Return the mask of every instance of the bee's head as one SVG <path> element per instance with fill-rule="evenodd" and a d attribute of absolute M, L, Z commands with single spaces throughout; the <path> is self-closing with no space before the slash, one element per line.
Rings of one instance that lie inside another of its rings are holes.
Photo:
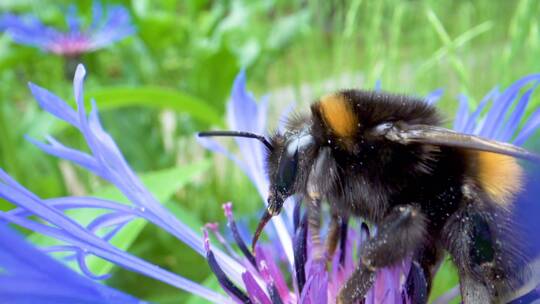
<path fill-rule="evenodd" d="M 287 131 L 283 134 L 275 134 L 269 142 L 264 136 L 247 132 L 227 131 L 219 131 L 201 132 L 198 136 L 224 136 L 245 137 L 257 139 L 265 145 L 268 151 L 267 160 L 268 173 L 270 182 L 269 192 L 267 200 L 267 209 L 261 219 L 253 240 L 253 247 L 267 222 L 274 216 L 280 214 L 284 201 L 300 189 L 306 178 L 307 170 L 299 170 L 309 164 L 308 153 L 312 153 L 314 145 L 314 140 L 307 127 L 300 129 Z"/>
<path fill-rule="evenodd" d="M 253 249 L 263 229 L 272 216 L 278 215 L 281 211 L 284 203 L 286 199 L 301 190 L 307 178 L 308 170 L 301 170 L 304 168 L 309 168 L 310 158 L 314 150 L 314 139 L 307 128 L 291 131 L 286 131 L 283 135 L 279 134 L 274 135 L 271 139 L 271 143 L 272 149 L 269 150 L 266 161 L 268 174 L 270 183 L 267 201 L 267 210 L 262 216 L 252 241 Z"/>
<path fill-rule="evenodd" d="M 302 189 L 307 174 L 306 170 L 301 170 L 306 167 L 307 160 L 312 152 L 314 144 L 314 140 L 308 129 L 304 128 L 299 130 L 287 131 L 282 135 L 278 133 L 271 138 L 271 142 L 273 149 L 268 153 L 267 160 L 267 171 L 270 181 L 269 192 L 267 200 L 268 206 L 267 210 L 270 215 L 275 215 L 279 214 L 286 199 Z"/>

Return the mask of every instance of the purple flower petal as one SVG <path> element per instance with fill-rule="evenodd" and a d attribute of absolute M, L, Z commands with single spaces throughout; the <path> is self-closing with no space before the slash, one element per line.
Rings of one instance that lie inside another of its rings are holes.
<path fill-rule="evenodd" d="M 417 262 L 412 262 L 408 275 L 407 282 L 406 290 L 408 297 L 412 303 L 427 303 L 428 294 L 426 277 L 423 270 Z"/>
<path fill-rule="evenodd" d="M 208 223 L 203 227 L 211 231 L 219 242 L 224 246 L 227 251 L 228 254 L 238 262 L 240 262 L 240 256 L 235 252 L 230 243 L 225 240 L 225 239 L 219 231 L 217 223 Z"/>
<path fill-rule="evenodd" d="M 17 43 L 37 47 L 44 51 L 67 56 L 76 56 L 88 52 L 103 48 L 134 33 L 135 29 L 131 23 L 131 19 L 127 9 L 119 5 L 107 6 L 105 18 L 103 18 L 101 6 L 96 0 L 93 5 L 93 17 L 91 25 L 86 28 L 82 28 L 81 23 L 81 18 L 76 15 L 76 9 L 73 5 L 66 11 L 66 22 L 68 26 L 68 32 L 63 32 L 43 25 L 39 20 L 32 16 L 27 15 L 17 16 L 13 14 L 5 14 L 0 17 L 0 30 L 5 30 L 8 35 Z"/>
<path fill-rule="evenodd" d="M 299 303 L 324 304 L 328 303 L 328 274 L 325 269 L 324 261 L 311 261 L 308 272 L 308 279 L 302 292 Z"/>
<path fill-rule="evenodd" d="M 45 89 L 32 83 L 28 83 L 29 87 L 35 99 L 41 107 L 41 108 L 59 118 L 78 128 L 79 128 L 78 123 L 77 114 L 70 106 L 57 96 Z"/>
<path fill-rule="evenodd" d="M 62 159 L 68 160 L 103 178 L 106 178 L 100 171 L 97 163 L 94 158 L 87 154 L 78 150 L 66 147 L 51 137 L 48 137 L 48 139 L 51 144 L 49 145 L 38 141 L 30 137 L 26 136 L 26 139 L 46 153 L 50 154 Z"/>
<path fill-rule="evenodd" d="M 519 134 L 514 141 L 514 144 L 519 145 L 520 145 L 524 144 L 527 139 L 536 132 L 538 128 L 540 125 L 540 109 L 538 110 L 537 110 L 530 116 L 528 120 L 523 127 Z"/>
<path fill-rule="evenodd" d="M 522 87 L 526 85 L 532 81 L 540 81 L 540 74 L 533 74 L 522 78 L 515 82 L 502 93 L 498 96 L 494 102 L 492 107 L 487 115 L 483 130 L 480 134 L 481 135 L 488 138 L 494 138 L 494 137 L 498 130 L 501 122 L 504 118 L 504 114 L 511 105 L 514 99 L 517 95 Z"/>
<path fill-rule="evenodd" d="M 302 294 L 306 281 L 306 276 L 307 250 L 307 213 L 304 213 L 296 230 L 294 238 L 294 255 L 295 277 L 298 289 L 298 293 Z"/>
<path fill-rule="evenodd" d="M 379 79 L 377 79 L 375 83 L 374 90 L 374 91 L 379 92 L 382 90 L 382 81 Z"/>
<path fill-rule="evenodd" d="M 465 95 L 461 94 L 458 97 L 459 103 L 459 107 L 456 115 L 456 119 L 454 121 L 454 130 L 461 130 L 465 128 L 466 123 L 469 118 L 469 110 L 468 112 L 469 103 L 468 99 Z"/>
<path fill-rule="evenodd" d="M 74 231 L 70 230 L 65 231 L 32 221 L 13 216 L 6 213 L 0 212 L 0 218 L 8 221 L 20 226 L 74 245 L 80 248 L 84 248 L 89 254 L 93 254 L 127 269 L 138 272 L 147 276 L 164 282 L 178 288 L 185 290 L 202 297 L 214 303 L 228 303 L 227 299 L 216 293 L 184 278 L 171 273 L 116 248 L 80 227 Z M 33 205 L 32 210 L 37 209 Z M 56 224 L 52 220 L 51 224 Z"/>
<path fill-rule="evenodd" d="M 281 288 L 276 287 L 275 279 L 273 278 L 265 261 L 261 261 L 259 266 L 261 275 L 262 275 L 265 281 L 267 286 L 267 290 L 270 296 L 270 298 L 273 304 L 282 304 L 284 300 L 288 302 L 289 297 L 288 292 L 288 288 L 285 283 L 283 279 L 281 283 L 280 282 Z M 281 277 L 281 273 L 279 273 L 279 277 Z"/>
<path fill-rule="evenodd" d="M 99 216 L 93 220 L 87 225 L 87 229 L 92 232 L 96 232 L 103 228 L 120 225 L 130 221 L 137 217 L 132 214 L 128 214 L 121 212 L 114 212 L 112 213 L 107 213 Z"/>
<path fill-rule="evenodd" d="M 424 99 L 428 104 L 433 104 L 437 102 L 441 98 L 444 93 L 444 90 L 442 89 L 436 89 L 427 95 Z"/>
<path fill-rule="evenodd" d="M 508 120 L 504 129 L 500 130 L 499 134 L 497 134 L 497 138 L 502 141 L 509 142 L 517 130 L 525 112 L 527 105 L 529 104 L 530 98 L 533 92 L 537 87 L 539 83 L 537 82 L 532 88 L 528 90 L 522 95 L 520 99 Z"/>
<path fill-rule="evenodd" d="M 73 33 L 78 33 L 80 29 L 80 21 L 77 16 L 77 10 L 75 6 L 71 5 L 70 5 L 67 11 L 66 18 L 66 22 L 68 26 L 69 31 Z"/>
<path fill-rule="evenodd" d="M 103 13 L 103 8 L 100 1 L 93 1 L 92 6 L 92 22 L 89 28 L 91 31 L 95 31 L 99 29 L 99 27 L 103 20 L 102 21 Z"/>
<path fill-rule="evenodd" d="M 17 16 L 10 14 L 9 21 L 5 28 L 6 33 L 17 43 L 23 44 L 45 49 L 50 41 L 57 38 L 60 34 L 54 29 L 43 25 L 39 20 L 34 17 L 29 15 Z"/>
<path fill-rule="evenodd" d="M 479 132 L 475 132 L 475 128 L 477 127 L 478 119 L 489 101 L 496 98 L 499 94 L 498 87 L 494 87 L 488 94 L 486 94 L 479 104 L 477 108 L 469 117 L 468 121 L 465 126 L 464 129 L 456 129 L 454 130 L 459 131 L 468 134 L 474 134 Z"/>
<path fill-rule="evenodd" d="M 274 255 L 269 254 L 269 252 L 263 249 L 260 246 L 255 249 L 256 253 L 257 265 L 259 265 L 260 270 L 264 280 L 270 285 L 274 286 L 277 290 L 279 297 L 285 301 L 288 301 L 289 297 L 289 289 L 287 285 L 284 277 L 281 271 L 278 266 L 275 262 Z"/>
<path fill-rule="evenodd" d="M 119 303 L 145 303 L 139 300 L 91 280 L 74 272 L 70 269 L 47 256 L 24 241 L 4 225 L 0 225 L 0 269 L 0 302 L 17 304 L 30 303 Z"/>
<path fill-rule="evenodd" d="M 81 271 L 87 276 L 92 279 L 97 280 L 105 280 L 111 277 L 111 274 L 109 273 L 101 275 L 97 275 L 92 272 L 89 268 L 86 263 L 86 253 L 85 253 L 81 250 L 77 250 L 76 256 L 77 260 L 77 262 Z"/>
<path fill-rule="evenodd" d="M 218 281 L 224 290 L 234 299 L 241 303 L 251 303 L 251 301 L 247 295 L 239 288 L 235 285 L 222 269 L 210 248 L 208 234 L 206 230 L 204 230 L 204 245 L 206 252 L 206 258 L 209 265 L 212 271 L 215 275 Z"/>
<path fill-rule="evenodd" d="M 111 6 L 108 10 L 105 22 L 99 19 L 101 16 L 101 9 L 99 12 L 100 14 L 94 15 L 94 19 L 93 26 L 89 28 L 94 30 L 90 33 L 91 38 L 89 48 L 91 50 L 96 50 L 102 48 L 133 34 L 136 32 L 135 27 L 131 24 L 130 17 L 128 10 L 120 6 Z M 100 27 L 98 27 L 99 23 L 104 24 Z"/>
<path fill-rule="evenodd" d="M 244 163 L 233 154 L 231 153 L 221 145 L 214 140 L 210 139 L 211 138 L 199 137 L 197 135 L 196 139 L 200 145 L 209 150 L 216 153 L 222 154 L 234 162 L 252 181 L 255 185 L 256 181 L 255 178 L 252 176 L 250 171 Z"/>
<path fill-rule="evenodd" d="M 246 287 L 246 289 L 250 298 L 253 303 L 269 304 L 273 304 L 264 291 L 249 272 L 244 272 L 242 275 L 243 280 Z"/>
<path fill-rule="evenodd" d="M 229 228 L 231 231 L 238 247 L 244 255 L 252 265 L 253 267 L 257 268 L 257 263 L 254 256 L 251 253 L 246 244 L 242 238 L 240 234 L 233 215 L 232 208 L 232 203 L 229 202 L 223 205 L 224 212 L 227 218 Z"/>

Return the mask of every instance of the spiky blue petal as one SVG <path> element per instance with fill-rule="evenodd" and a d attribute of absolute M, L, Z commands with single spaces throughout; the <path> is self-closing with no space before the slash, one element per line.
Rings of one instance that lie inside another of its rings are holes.
<path fill-rule="evenodd" d="M 105 14 L 99 2 L 95 2 L 93 6 L 93 18 L 90 26 L 83 29 L 81 25 L 81 19 L 77 14 L 75 7 L 70 7 L 66 14 L 66 22 L 69 30 L 65 32 L 45 25 L 39 20 L 31 15 L 15 15 L 10 13 L 6 13 L 0 16 L 0 30 L 5 32 L 17 43 L 31 46 L 39 48 L 44 51 L 67 56 L 76 56 L 80 54 L 97 50 L 108 46 L 134 33 L 135 29 L 132 24 L 130 15 L 127 9 L 122 6 L 116 5 L 106 7 Z"/>
<path fill-rule="evenodd" d="M 106 304 L 121 303 L 145 303 L 139 300 L 80 275 L 28 244 L 12 230 L 2 223 L 0 230 L 0 302 L 17 304 L 34 303 L 53 303 L 57 304 L 80 303 L 102 303 Z"/>

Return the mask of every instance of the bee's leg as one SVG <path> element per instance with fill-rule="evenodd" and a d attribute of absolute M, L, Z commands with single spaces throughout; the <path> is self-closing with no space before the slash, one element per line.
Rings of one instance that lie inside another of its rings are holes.
<path fill-rule="evenodd" d="M 354 303 L 364 297 L 364 296 L 371 287 L 375 278 L 376 271 L 380 268 L 392 265 L 402 260 L 412 253 L 424 242 L 426 225 L 426 219 L 420 210 L 410 205 L 396 206 L 384 219 L 382 223 L 378 226 L 378 231 L 377 235 L 370 239 L 363 248 L 361 254 L 360 264 L 342 288 L 339 295 L 338 303 L 343 304 L 349 304 Z"/>
<path fill-rule="evenodd" d="M 329 192 L 333 183 L 332 181 L 336 179 L 335 174 L 336 171 L 335 164 L 330 156 L 332 151 L 328 148 L 324 148 L 319 151 L 319 153 L 313 165 L 308 178 L 307 187 L 307 197 L 308 201 L 307 205 L 308 219 L 308 229 L 311 237 L 313 248 L 313 256 L 315 260 L 320 261 L 324 258 L 325 255 L 323 246 L 321 244 L 320 234 L 321 226 L 321 200 L 324 194 Z"/>
<path fill-rule="evenodd" d="M 321 206 L 321 202 L 320 198 L 316 197 L 312 197 L 309 202 L 307 207 L 308 217 L 308 230 L 311 236 L 311 239 L 313 250 L 312 252 L 314 260 L 319 261 L 323 259 L 324 255 L 324 249 L 321 243 Z"/>
<path fill-rule="evenodd" d="M 451 255 L 459 271 L 462 299 L 464 304 L 475 303 L 499 303 L 522 283 L 522 280 L 525 276 L 524 267 L 526 262 L 520 253 L 519 246 L 516 242 L 519 238 L 513 234 L 511 220 L 507 210 L 502 209 L 495 205 L 486 203 L 479 195 L 473 195 L 466 197 L 469 201 L 448 220 L 443 229 L 443 241 L 447 250 Z"/>
<path fill-rule="evenodd" d="M 329 259 L 331 259 L 336 249 L 339 240 L 341 235 L 341 227 L 344 221 L 338 215 L 332 214 L 329 226 L 328 232 L 325 243 L 326 253 Z"/>
<path fill-rule="evenodd" d="M 464 304 L 477 303 L 491 303 L 492 301 L 488 288 L 480 280 L 481 274 L 475 273 L 474 269 L 477 269 L 483 262 L 490 263 L 494 253 L 491 239 L 489 229 L 482 217 L 478 217 L 474 214 L 479 214 L 472 202 L 454 214 L 446 223 L 442 233 L 445 245 L 458 269 L 460 280 L 460 285 L 462 300 Z M 483 256 L 475 262 L 472 255 L 475 250 L 476 243 L 475 239 L 479 240 L 475 235 L 472 226 L 482 227 L 482 229 L 485 233 L 484 242 Z"/>
<path fill-rule="evenodd" d="M 321 203 L 320 199 L 311 199 L 308 208 L 308 226 L 311 238 L 313 248 L 313 255 L 314 259 L 319 261 L 326 257 L 330 259 L 333 256 L 341 236 L 343 221 L 341 217 L 335 214 L 332 214 L 329 226 L 328 234 L 327 234 L 324 246 L 322 246 L 320 231 L 321 229 Z"/>
<path fill-rule="evenodd" d="M 494 303 L 486 286 L 475 279 L 468 273 L 460 272 L 460 288 L 462 300 L 462 304 L 487 303 Z"/>

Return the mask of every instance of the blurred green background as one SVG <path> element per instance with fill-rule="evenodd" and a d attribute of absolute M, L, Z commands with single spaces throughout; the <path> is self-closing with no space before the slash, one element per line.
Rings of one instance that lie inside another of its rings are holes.
<path fill-rule="evenodd" d="M 399 0 L 376 1 L 358 0 L 325 1 L 287 0 L 252 1 L 168 0 L 103 1 L 125 5 L 130 11 L 138 33 L 108 48 L 82 56 L 80 60 L 87 67 L 86 97 L 95 97 L 101 110 L 104 125 L 117 142 L 132 167 L 144 176 L 148 186 L 180 217 L 197 230 L 206 222 L 224 220 L 221 204 L 229 200 L 234 202 L 237 216 L 252 224 L 262 204 L 254 187 L 234 165 L 206 152 L 194 142 L 194 131 L 225 126 L 224 112 L 234 77 L 244 67 L 248 73 L 248 87 L 257 96 L 268 95 L 270 99 L 270 126 L 275 127 L 281 110 L 294 101 L 300 111 L 319 94 L 343 87 L 373 88 L 378 79 L 385 90 L 422 96 L 438 88 L 446 90 L 440 106 L 450 118 L 457 107 L 456 97 L 460 92 L 469 95 L 473 104 L 495 85 L 504 87 L 523 76 L 540 70 L 540 2 L 533 0 L 506 1 L 482 0 L 473 1 Z M 102 195 L 108 191 L 103 182 L 66 163 L 45 155 L 23 138 L 25 134 L 41 139 L 46 134 L 53 134 L 68 144 L 80 148 L 86 147 L 75 131 L 38 109 L 26 85 L 30 80 L 68 100 L 72 99 L 72 83 L 65 75 L 66 59 L 30 47 L 17 45 L 6 35 L 0 33 L 0 166 L 29 188 L 44 197 L 78 194 Z M 140 224 L 128 227 L 117 244 L 135 254 L 196 281 L 202 281 L 210 276 L 205 261 L 167 234 L 149 225 Z M 32 13 L 48 24 L 63 27 L 66 8 L 73 3 L 87 20 L 91 18 L 91 1 L 1 0 L 0 12 Z M 183 303 L 188 295 L 165 285 L 119 269 L 114 269 L 114 276 L 106 283 L 144 299 L 161 303 Z M 443 268 L 433 293 L 439 294 L 455 284 L 455 275 L 450 268 Z M 0 202 L 1 209 L 11 208 L 4 202 Z M 532 109 L 540 99 L 533 97 Z"/>

